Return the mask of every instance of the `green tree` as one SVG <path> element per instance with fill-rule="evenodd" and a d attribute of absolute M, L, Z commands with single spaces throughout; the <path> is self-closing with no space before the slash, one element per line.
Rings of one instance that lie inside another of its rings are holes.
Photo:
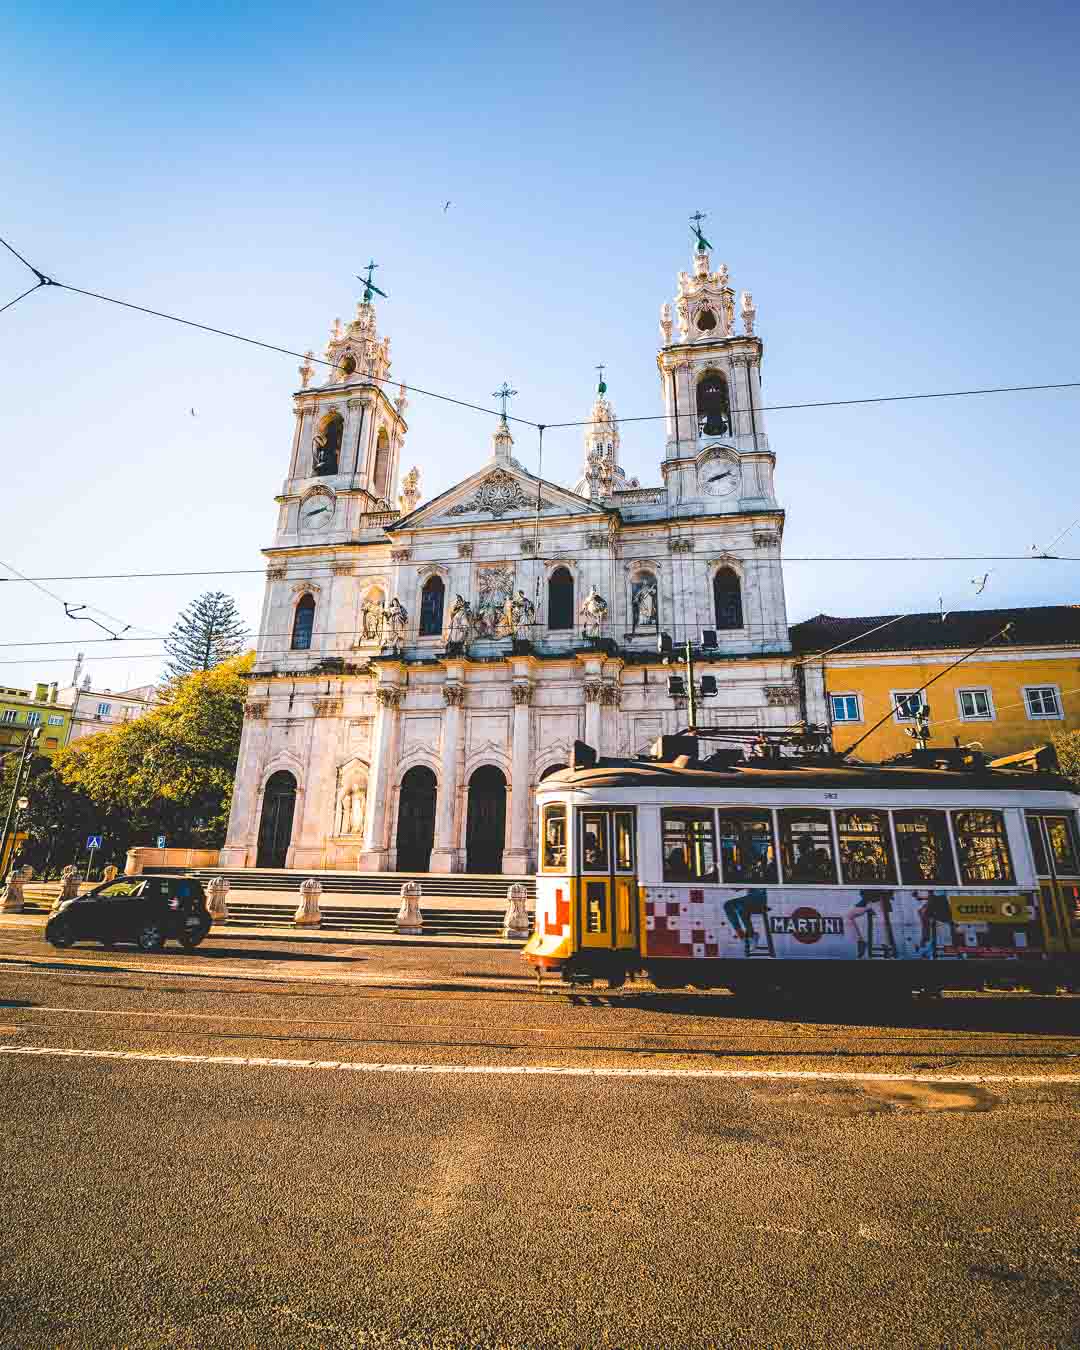
<path fill-rule="evenodd" d="M 1080 791 L 1080 729 L 1053 734 L 1052 743 L 1057 754 L 1061 774 L 1072 780 Z"/>
<path fill-rule="evenodd" d="M 130 838 L 127 820 L 121 815 L 104 811 L 79 790 L 65 784 L 51 761 L 46 756 L 34 755 L 31 760 L 23 791 L 29 802 L 28 809 L 19 816 L 19 832 L 28 836 L 21 846 L 18 863 L 32 865 L 39 877 L 57 876 L 64 865 L 86 859 L 86 837 L 95 834 L 103 835 L 103 847 L 94 857 L 95 867 L 112 862 L 122 866 Z M 0 769 L 0 800 L 5 808 L 14 780 L 17 756 L 6 755 Z"/>
<path fill-rule="evenodd" d="M 241 733 L 246 685 L 244 677 L 253 664 L 254 655 L 249 653 L 168 683 L 159 704 L 145 716 L 94 736 L 79 739 L 59 756 L 55 768 L 66 786 L 79 791 L 104 814 L 123 816 L 129 837 L 139 842 L 149 842 L 160 833 L 174 846 L 216 846 L 224 841 Z"/>
<path fill-rule="evenodd" d="M 248 642 L 248 633 L 232 598 L 225 593 L 207 591 L 183 610 L 165 641 L 168 660 L 166 668 L 167 678 L 173 679 L 199 671 L 206 671 L 243 652 Z"/>

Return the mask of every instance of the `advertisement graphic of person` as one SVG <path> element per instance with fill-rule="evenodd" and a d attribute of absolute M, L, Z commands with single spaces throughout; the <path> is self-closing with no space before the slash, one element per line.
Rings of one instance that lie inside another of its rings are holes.
<path fill-rule="evenodd" d="M 752 914 L 757 913 L 762 914 L 767 924 L 767 893 L 764 889 L 754 888 L 749 890 L 743 895 L 734 897 L 724 903 L 723 908 L 727 918 L 739 939 L 748 942 L 755 941 L 755 934 L 752 922 Z"/>
<path fill-rule="evenodd" d="M 858 901 L 844 916 L 845 930 L 857 942 L 857 959 L 866 956 L 870 949 L 875 921 L 881 922 L 881 931 L 885 934 L 885 955 L 896 956 L 896 946 L 891 925 L 891 901 L 893 892 L 886 890 L 862 890 Z M 857 925 L 860 919 L 866 919 L 866 938 L 862 936 Z"/>
<path fill-rule="evenodd" d="M 914 956 L 925 959 L 932 958 L 936 952 L 936 932 L 938 923 L 951 922 L 947 893 L 943 891 L 914 891 L 914 896 L 920 902 L 918 911 L 921 925 L 920 944 L 915 948 Z"/>

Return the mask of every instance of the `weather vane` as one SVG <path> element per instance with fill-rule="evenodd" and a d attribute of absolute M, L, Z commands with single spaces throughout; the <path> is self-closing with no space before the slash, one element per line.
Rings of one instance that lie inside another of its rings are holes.
<path fill-rule="evenodd" d="M 367 304 L 371 303 L 373 295 L 377 294 L 383 298 L 388 298 L 387 294 L 373 283 L 372 275 L 379 265 L 370 260 L 366 268 L 367 276 L 356 274 L 357 278 L 366 284 L 363 296 L 363 303 Z"/>
<path fill-rule="evenodd" d="M 507 406 L 509 399 L 517 395 L 518 391 L 510 387 L 505 380 L 500 390 L 494 392 L 493 397 L 501 401 L 502 406 L 501 411 L 502 420 L 505 422 L 507 417 Z"/>
<path fill-rule="evenodd" d="M 706 214 L 698 211 L 690 217 L 691 228 L 697 240 L 697 245 L 698 251 L 703 252 L 712 248 L 711 243 L 703 235 L 701 229 L 701 222 L 706 218 Z"/>

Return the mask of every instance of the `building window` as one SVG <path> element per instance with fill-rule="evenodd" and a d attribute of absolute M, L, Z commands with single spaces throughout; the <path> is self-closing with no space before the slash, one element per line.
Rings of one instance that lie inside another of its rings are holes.
<path fill-rule="evenodd" d="M 716 628 L 739 628 L 743 627 L 742 602 L 742 588 L 739 584 L 739 578 L 730 567 L 722 567 L 713 578 L 713 607 L 716 612 Z"/>
<path fill-rule="evenodd" d="M 4 724 L 15 724 L 18 719 L 18 714 L 16 710 L 12 709 L 6 709 L 0 716 L 0 721 Z"/>
<path fill-rule="evenodd" d="M 428 578 L 422 589 L 419 632 L 420 636 L 437 636 L 442 633 L 445 589 L 442 579 L 436 575 Z"/>
<path fill-rule="evenodd" d="M 377 437 L 373 476 L 374 493 L 379 497 L 385 499 L 387 495 L 387 491 L 390 463 L 390 444 L 387 432 L 384 427 L 379 432 Z"/>
<path fill-rule="evenodd" d="M 707 437 L 726 436 L 730 431 L 730 409 L 727 384 L 722 374 L 718 372 L 707 372 L 697 384 L 697 410 L 700 434 Z"/>
<path fill-rule="evenodd" d="M 42 714 L 38 711 L 32 710 L 27 713 L 27 726 L 40 726 L 42 719 Z"/>
<path fill-rule="evenodd" d="M 993 714 L 990 689 L 984 688 L 973 688 L 958 690 L 958 700 L 961 717 L 965 720 L 992 720 Z"/>
<path fill-rule="evenodd" d="M 102 717 L 110 715 L 111 710 L 111 704 L 107 702 L 103 702 L 98 704 L 97 715 Z"/>
<path fill-rule="evenodd" d="M 64 723 L 64 715 L 49 715 L 48 720 L 48 726 L 62 726 Z"/>
<path fill-rule="evenodd" d="M 548 628 L 552 630 L 571 630 L 574 626 L 574 582 L 570 571 L 564 567 L 558 567 L 551 574 L 548 584 Z"/>
<path fill-rule="evenodd" d="M 315 602 L 313 596 L 306 594 L 301 597 L 296 607 L 293 626 L 291 646 L 293 650 L 307 650 L 311 648 L 315 611 Z"/>
<path fill-rule="evenodd" d="M 1033 686 L 1024 688 L 1028 717 L 1033 719 L 1046 718 L 1060 719 L 1062 715 L 1059 690 L 1057 686 Z"/>
<path fill-rule="evenodd" d="M 55 748 L 58 746 L 58 738 L 54 737 L 47 737 L 44 744 L 48 747 Z"/>
<path fill-rule="evenodd" d="M 1014 876 L 1008 847 L 1003 813 L 995 810 L 967 810 L 953 813 L 953 822 L 963 884 L 1014 883 Z"/>
<path fill-rule="evenodd" d="M 712 810 L 693 808 L 671 808 L 662 811 L 663 878 L 666 882 L 695 881 L 718 882 L 717 858 Z"/>
<path fill-rule="evenodd" d="M 837 694 L 831 696 L 832 718 L 833 722 L 858 722 L 862 720 L 859 694 Z"/>
<path fill-rule="evenodd" d="M 893 697 L 896 722 L 913 722 L 924 705 L 921 693 L 909 691 L 893 691 Z"/>
<path fill-rule="evenodd" d="M 328 418 L 320 432 L 315 437 L 312 466 L 314 476 L 324 476 L 337 474 L 339 470 L 339 461 L 344 427 L 344 423 L 340 414 L 335 413 Z"/>

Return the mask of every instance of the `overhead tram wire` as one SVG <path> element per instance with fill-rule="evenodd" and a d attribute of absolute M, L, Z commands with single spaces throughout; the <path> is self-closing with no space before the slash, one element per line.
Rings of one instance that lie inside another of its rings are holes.
<path fill-rule="evenodd" d="M 0 243 L 38 277 L 38 287 L 49 286 L 260 348 L 333 368 L 335 364 L 331 361 L 211 325 L 61 282 L 40 272 L 0 236 Z M 1080 380 L 1058 383 L 994 387 L 771 405 L 762 405 L 759 411 L 784 411 L 977 396 L 1008 393 L 1049 391 L 1080 388 Z M 365 375 L 365 379 L 380 384 L 396 385 L 416 394 L 433 398 L 492 416 L 504 416 L 495 410 L 389 377 Z M 543 423 L 515 415 L 505 414 L 506 420 L 538 428 L 542 425 L 548 430 L 589 426 L 598 424 L 591 419 Z M 618 417 L 619 424 L 665 420 L 668 413 Z"/>

